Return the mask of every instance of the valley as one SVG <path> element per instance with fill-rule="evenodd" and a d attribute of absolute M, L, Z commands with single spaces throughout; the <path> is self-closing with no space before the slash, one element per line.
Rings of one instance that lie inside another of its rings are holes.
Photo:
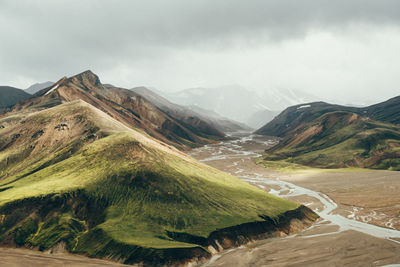
<path fill-rule="evenodd" d="M 268 266 L 293 266 L 301 264 L 309 266 L 319 266 L 323 264 L 342 266 L 379 266 L 400 262 L 400 232 L 399 201 L 397 192 L 400 188 L 400 176 L 399 172 L 358 169 L 341 169 L 327 170 L 307 168 L 302 170 L 276 171 L 256 165 L 255 160 L 263 151 L 276 143 L 278 139 L 269 137 L 253 135 L 239 135 L 233 140 L 206 146 L 192 150 L 190 154 L 197 159 L 214 167 L 232 174 L 270 193 L 304 204 L 311 208 L 321 216 L 320 221 L 312 227 L 294 236 L 269 240 L 257 241 L 250 245 L 239 248 L 214 258 L 207 266 L 230 266 L 234 263 L 240 262 L 241 266 L 258 266 L 268 264 Z"/>
<path fill-rule="evenodd" d="M 294 1 L 181 1 L 100 1 L 0 0 L 0 176 L 0 267 L 90 267 L 113 266 L 156 267 L 366 267 L 400 267 L 400 62 L 400 1 L 389 0 L 375 1 Z"/>
<path fill-rule="evenodd" d="M 74 76 L 63 78 L 53 85 L 18 103 L 0 116 L 0 221 L 0 246 L 12 248 L 28 248 L 45 252 L 60 251 L 121 263 L 148 266 L 180 265 L 202 263 L 217 253 L 246 244 L 252 241 L 296 233 L 311 226 L 319 217 L 312 210 L 300 204 L 270 194 L 238 178 L 211 167 L 192 158 L 181 151 L 206 144 L 211 145 L 230 138 L 196 114 L 187 115 L 184 108 L 169 103 L 157 106 L 133 91 L 101 83 L 99 77 L 89 70 Z M 46 258 L 43 254 L 39 261 Z"/>

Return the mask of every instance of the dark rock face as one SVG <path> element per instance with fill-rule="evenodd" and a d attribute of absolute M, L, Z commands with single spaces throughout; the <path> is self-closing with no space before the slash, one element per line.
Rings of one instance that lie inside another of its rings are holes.
<path fill-rule="evenodd" d="M 59 131 L 61 131 L 68 130 L 69 128 L 67 124 L 65 123 L 60 123 L 62 124 L 58 124 L 55 128 L 56 129 Z"/>
<path fill-rule="evenodd" d="M 31 95 L 20 89 L 8 86 L 0 86 L 0 109 L 6 108 L 10 107 L 14 105 L 18 102 L 31 97 Z"/>
<path fill-rule="evenodd" d="M 278 217 L 273 219 L 267 216 L 261 216 L 259 217 L 265 220 L 256 222 L 251 222 L 214 231 L 206 238 L 195 236 L 184 233 L 180 233 L 168 232 L 168 235 L 172 238 L 178 241 L 194 243 L 204 247 L 213 247 L 217 251 L 222 251 L 222 250 L 240 246 L 252 241 L 256 240 L 269 238 L 278 235 L 286 235 L 297 232 L 310 226 L 319 216 L 305 206 L 301 206 L 294 210 L 288 211 Z"/>
<path fill-rule="evenodd" d="M 44 134 L 44 130 L 40 130 L 36 132 L 32 135 L 32 139 L 35 139 L 43 135 Z"/>

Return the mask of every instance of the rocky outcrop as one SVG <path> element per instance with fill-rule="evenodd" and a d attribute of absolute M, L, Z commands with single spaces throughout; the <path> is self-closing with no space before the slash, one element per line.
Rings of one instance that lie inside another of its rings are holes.
<path fill-rule="evenodd" d="M 175 237 L 176 239 L 182 241 L 198 242 L 201 246 L 206 247 L 209 253 L 207 257 L 201 258 L 198 257 L 190 260 L 186 263 L 197 265 L 205 261 L 211 256 L 225 250 L 241 246 L 258 240 L 276 237 L 283 237 L 300 231 L 311 226 L 319 217 L 318 215 L 308 208 L 302 205 L 299 208 L 285 212 L 276 218 L 272 218 L 265 216 L 261 216 L 265 221 L 252 222 L 217 230 L 210 234 L 208 238 L 201 238 L 180 234 L 170 235 Z"/>

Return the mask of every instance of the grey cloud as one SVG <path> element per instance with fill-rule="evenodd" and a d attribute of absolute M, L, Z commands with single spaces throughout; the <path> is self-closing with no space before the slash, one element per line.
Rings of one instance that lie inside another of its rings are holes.
<path fill-rule="evenodd" d="M 0 2 L 0 33 L 2 37 L 0 44 L 0 71 L 2 75 L 0 82 L 10 82 L 16 74 L 39 80 L 46 80 L 90 68 L 101 71 L 116 67 L 120 64 L 126 64 L 154 59 L 154 61 L 184 48 L 222 50 L 238 43 L 244 43 L 248 46 L 257 45 L 264 42 L 271 42 L 303 37 L 308 32 L 315 29 L 340 29 L 354 24 L 397 25 L 400 20 L 400 1 L 392 0 L 342 0 L 338 1 L 326 0 L 284 0 L 276 1 L 256 0 L 248 1 L 238 0 L 224 1 L 208 0 L 200 1 L 172 0 L 120 1 L 55 1 L 51 0 L 25 1 L 8 0 Z"/>

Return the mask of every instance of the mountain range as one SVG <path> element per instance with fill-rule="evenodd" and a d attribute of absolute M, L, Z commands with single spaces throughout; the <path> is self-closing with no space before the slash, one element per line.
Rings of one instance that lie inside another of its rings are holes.
<path fill-rule="evenodd" d="M 49 251 L 61 246 L 69 252 L 131 264 L 146 266 L 182 265 L 208 258 L 216 252 L 244 244 L 256 239 L 299 230 L 312 224 L 319 217 L 309 209 L 296 203 L 273 196 L 239 179 L 197 161 L 177 149 L 212 142 L 225 137 L 220 131 L 200 118 L 184 116 L 172 105 L 170 110 L 162 110 L 144 97 L 133 91 L 101 83 L 100 78 L 89 70 L 69 78 L 64 77 L 54 84 L 35 93 L 31 98 L 23 100 L 0 115 L 0 244 Z"/>
<path fill-rule="evenodd" d="M 143 97 L 129 90 L 108 85 L 103 85 L 98 77 L 89 70 L 78 75 L 69 78 L 65 77 L 60 80 L 53 85 L 37 92 L 30 98 L 17 104 L 13 109 L 14 111 L 33 110 L 38 110 L 51 107 L 66 102 L 81 99 L 88 103 L 105 112 L 115 119 L 128 125 L 141 128 L 147 133 L 154 137 L 167 143 L 182 148 L 188 148 L 201 144 L 205 144 L 223 138 L 225 134 L 195 116 L 184 121 L 179 118 L 168 115 Z"/>
<path fill-rule="evenodd" d="M 319 100 L 318 98 L 306 93 L 297 90 L 281 89 L 268 89 L 259 94 L 242 86 L 235 86 L 226 86 L 214 88 L 195 88 L 187 89 L 172 93 L 163 93 L 164 97 L 173 102 L 185 106 L 197 106 L 201 108 L 211 110 L 223 116 L 236 121 L 244 123 L 254 128 L 258 128 L 265 124 L 282 110 L 290 106 L 301 103 Z"/>
<path fill-rule="evenodd" d="M 318 100 L 318 98 L 309 94 L 297 90 L 279 89 L 272 89 L 266 90 L 260 94 L 241 86 L 225 86 L 216 88 L 196 88 L 188 89 L 172 93 L 161 92 L 153 88 L 141 87 L 136 87 L 131 90 L 142 96 L 160 108 L 168 109 L 170 113 L 174 109 L 179 109 L 187 114 L 191 114 L 206 120 L 215 127 L 224 132 L 247 131 L 259 128 L 270 121 L 284 109 L 289 106 L 296 104 Z M 49 81 L 35 84 L 22 91 L 32 95 L 45 88 L 51 87 L 54 83 Z M 14 92 L 15 96 L 11 102 L 10 106 L 29 96 L 25 94 L 18 94 Z M 0 103 L 0 108 L 6 106 Z"/>

